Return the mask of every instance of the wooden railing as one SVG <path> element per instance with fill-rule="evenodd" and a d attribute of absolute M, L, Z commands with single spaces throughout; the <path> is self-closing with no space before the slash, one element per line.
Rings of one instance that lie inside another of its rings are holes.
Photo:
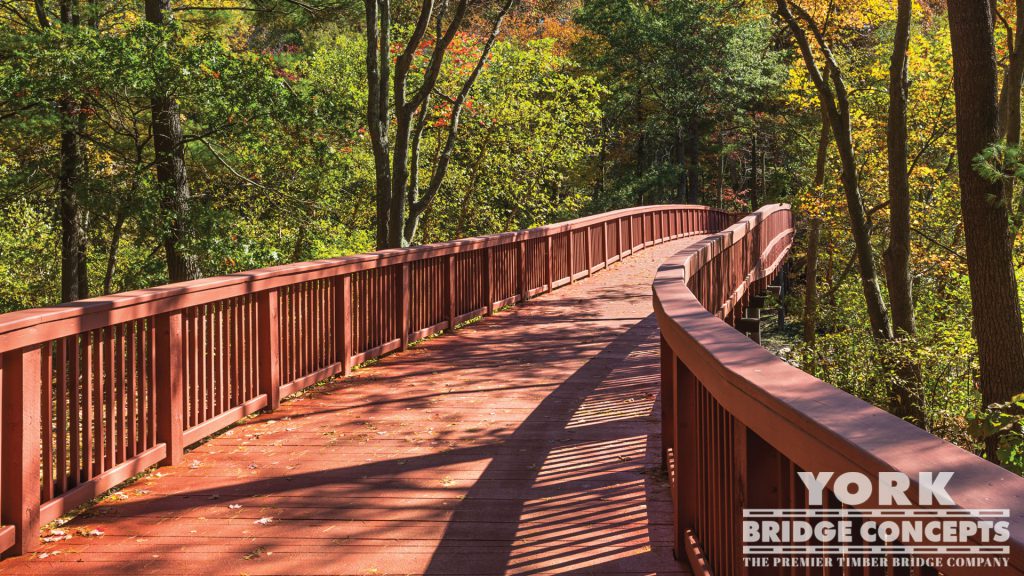
<path fill-rule="evenodd" d="M 589 275 L 646 246 L 678 237 L 721 230 L 736 218 L 701 206 L 651 206 L 618 211 L 535 229 L 431 245 L 270 268 L 135 291 L 63 305 L 0 315 L 2 438 L 0 445 L 0 551 L 18 555 L 39 545 L 39 527 L 153 465 L 179 463 L 186 447 L 263 408 L 276 409 L 281 398 L 375 357 L 405 348 L 413 341 Z"/>
<path fill-rule="evenodd" d="M 662 389 L 664 456 L 671 478 L 677 555 L 689 559 L 694 572 L 722 576 L 751 573 L 822 573 L 822 568 L 751 568 L 743 566 L 742 509 L 807 509 L 806 491 L 796 473 L 834 471 L 824 508 L 842 508 L 832 492 L 835 476 L 855 471 L 877 479 L 880 472 L 901 472 L 911 476 L 910 501 L 915 502 L 921 490 L 916 480 L 919 472 L 955 472 L 947 488 L 956 505 L 944 506 L 975 520 L 977 510 L 1009 510 L 1009 566 L 988 571 L 974 567 L 946 565 L 940 571 L 945 574 L 1024 574 L 1024 479 L 963 450 L 827 384 L 779 359 L 728 325 L 740 318 L 752 295 L 762 292 L 787 255 L 793 238 L 792 216 L 787 205 L 774 205 L 760 209 L 724 231 L 697 242 L 662 264 L 654 285 L 655 309 L 662 335 Z M 832 569 L 824 573 L 934 574 L 930 568 L 912 570 L 876 568 Z M 879 505 L 874 496 L 863 507 Z M 975 535 L 966 544 L 980 544 Z"/>

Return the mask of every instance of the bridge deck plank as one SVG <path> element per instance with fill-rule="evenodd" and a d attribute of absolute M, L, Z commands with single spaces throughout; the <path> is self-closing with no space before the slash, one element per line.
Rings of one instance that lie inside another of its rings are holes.
<path fill-rule="evenodd" d="M 2 574 L 514 574 L 596 573 L 629 575 L 689 573 L 672 557 L 671 500 L 659 465 L 658 336 L 652 312 L 650 285 L 659 262 L 695 239 L 658 244 L 589 278 L 441 338 L 431 339 L 354 374 L 289 400 L 275 413 L 260 415 L 195 448 L 179 466 L 160 468 L 65 526 L 72 539 L 44 545 L 38 553 L 0 562 Z M 104 536 L 80 535 L 95 528 Z"/>

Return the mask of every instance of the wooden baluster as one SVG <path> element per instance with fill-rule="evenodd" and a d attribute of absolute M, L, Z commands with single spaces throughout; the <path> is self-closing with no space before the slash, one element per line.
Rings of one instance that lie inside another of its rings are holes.
<path fill-rule="evenodd" d="M 400 270 L 399 293 L 400 333 L 401 350 L 408 350 L 409 338 L 411 331 L 411 267 L 410 263 L 407 262 L 402 264 Z"/>
<path fill-rule="evenodd" d="M 352 297 L 351 275 L 346 274 L 335 277 L 335 300 L 334 310 L 336 315 L 335 324 L 338 333 L 335 338 L 336 352 L 336 357 L 342 365 L 342 375 L 347 375 L 351 372 L 352 342 Z"/>
<path fill-rule="evenodd" d="M 624 252 L 622 243 L 623 235 L 623 225 L 625 220 L 622 218 L 618 218 L 616 225 L 616 252 L 619 257 L 620 262 Z"/>
<path fill-rule="evenodd" d="M 672 352 L 672 360 L 675 364 L 674 424 L 672 441 L 674 470 L 673 497 L 674 506 L 673 515 L 675 527 L 675 550 L 678 558 L 683 558 L 692 551 L 686 542 L 686 534 L 696 528 L 697 508 L 699 502 L 697 489 L 698 473 L 703 471 L 697 461 L 698 453 L 697 405 L 699 384 L 690 370 Z"/>
<path fill-rule="evenodd" d="M 446 291 L 447 295 L 446 299 L 448 318 L 448 330 L 453 331 L 456 326 L 457 303 L 456 280 L 456 259 L 455 255 L 449 255 L 446 260 L 447 264 L 447 270 Z"/>
<path fill-rule="evenodd" d="M 97 475 L 104 471 L 103 438 L 103 373 L 103 347 L 105 330 L 101 328 L 94 332 L 92 355 L 92 393 L 93 399 L 92 408 L 93 412 L 92 421 L 93 458 L 94 458 L 92 474 Z"/>
<path fill-rule="evenodd" d="M 729 500 L 724 523 L 727 530 L 731 525 L 731 530 L 725 539 L 728 544 L 726 551 L 726 556 L 732 564 L 731 569 L 732 573 L 747 575 L 747 571 L 742 562 L 743 520 L 742 509 L 748 506 L 748 491 L 750 487 L 749 465 L 750 453 L 748 443 L 748 429 L 738 418 L 728 418 L 732 423 L 733 458 L 731 465 L 732 477 L 726 480 L 731 481 L 733 489 L 731 493 L 726 492 L 726 496 Z M 774 469 L 763 471 L 765 478 L 775 478 Z M 757 483 L 761 483 L 762 476 L 755 476 Z M 765 484 L 770 483 L 769 479 Z"/>
<path fill-rule="evenodd" d="M 575 279 L 574 270 L 575 266 L 574 259 L 574 238 L 573 231 L 571 230 L 567 232 L 567 258 L 568 264 L 569 284 L 575 284 Z"/>
<path fill-rule="evenodd" d="M 584 253 L 585 257 L 586 277 L 590 277 L 592 273 L 592 248 L 593 244 L 592 237 L 592 227 L 586 227 L 585 240 L 585 248 Z"/>
<path fill-rule="evenodd" d="M 602 222 L 601 240 L 602 258 L 603 263 L 606 270 L 609 264 L 608 240 L 607 221 Z"/>
<path fill-rule="evenodd" d="M 79 336 L 70 337 L 68 343 L 70 390 L 70 456 L 70 477 L 69 488 L 77 486 L 82 480 L 84 465 L 82 451 L 82 436 L 81 432 L 82 426 L 81 404 L 84 400 L 81 395 L 82 383 L 82 351 L 86 346 L 88 338 L 88 332 Z"/>
<path fill-rule="evenodd" d="M 521 302 L 526 302 L 528 298 L 528 286 L 526 262 L 526 240 L 521 240 L 516 242 L 518 254 L 517 264 L 518 268 L 518 289 Z"/>
<path fill-rule="evenodd" d="M 54 445 L 64 443 L 64 437 L 60 437 L 57 442 L 54 442 L 53 431 L 53 388 L 51 343 L 43 344 L 41 355 L 41 408 L 42 476 L 42 501 L 48 501 L 54 497 L 54 470 L 53 451 Z M 62 344 L 58 340 L 58 345 Z"/>
<path fill-rule="evenodd" d="M 40 469 L 41 465 L 40 449 L 42 362 L 43 346 L 36 345 L 26 348 L 4 352 L 2 366 L 2 409 L 3 421 L 2 448 L 3 460 L 0 466 L 0 481 L 3 487 L 0 505 L 0 520 L 3 524 L 15 526 L 15 542 L 7 554 L 18 555 L 35 550 L 39 544 Z"/>
<path fill-rule="evenodd" d="M 104 377 L 103 384 L 102 403 L 105 407 L 104 420 L 104 432 L 105 442 L 104 462 L 105 469 L 111 469 L 116 463 L 116 422 L 121 416 L 117 410 L 117 406 L 115 386 L 116 382 L 115 366 L 116 326 L 108 326 L 104 333 L 105 338 L 103 346 L 103 371 Z M 180 354 L 174 358 L 180 360 Z"/>
<path fill-rule="evenodd" d="M 546 268 L 545 270 L 547 290 L 546 291 L 550 293 L 553 289 L 553 256 L 552 252 L 553 240 L 552 236 L 548 236 L 547 235 L 545 245 Z"/>
<path fill-rule="evenodd" d="M 174 465 L 182 461 L 184 452 L 182 401 L 183 387 L 181 367 L 182 341 L 182 311 L 175 311 L 158 316 L 156 320 L 156 391 L 158 412 L 155 416 L 157 420 L 157 432 L 156 441 L 164 443 L 166 447 L 166 455 L 160 465 Z"/>
<path fill-rule="evenodd" d="M 259 354 L 259 377 L 260 393 L 267 395 L 267 407 L 271 410 L 277 410 L 280 405 L 280 383 L 281 377 L 279 363 L 280 342 L 279 335 L 279 294 L 277 288 L 258 293 L 258 321 L 257 325 Z"/>
<path fill-rule="evenodd" d="M 674 399 L 676 382 L 675 367 L 676 362 L 674 353 L 663 335 L 660 340 L 661 346 L 660 350 L 661 358 L 661 394 L 662 430 L 662 466 L 664 470 L 669 471 L 671 458 L 670 454 L 673 450 L 675 423 L 675 403 Z"/>
<path fill-rule="evenodd" d="M 56 355 L 57 379 L 57 447 L 56 445 L 58 493 L 62 494 L 67 491 L 69 474 L 67 453 L 68 443 L 68 411 L 70 403 L 68 392 L 68 349 L 70 344 L 76 338 L 73 336 L 69 339 L 65 338 L 58 341 Z"/>
<path fill-rule="evenodd" d="M 495 294 L 495 249 L 492 247 L 486 247 L 485 252 L 486 273 L 485 280 L 485 291 L 487 299 L 486 312 L 488 316 L 493 315 L 494 309 L 494 304 L 496 299 Z"/>

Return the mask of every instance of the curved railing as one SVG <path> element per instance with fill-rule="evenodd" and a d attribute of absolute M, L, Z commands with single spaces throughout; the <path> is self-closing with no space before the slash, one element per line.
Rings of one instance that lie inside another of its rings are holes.
<path fill-rule="evenodd" d="M 662 334 L 662 394 L 665 458 L 671 476 L 677 555 L 687 556 L 696 573 L 743 574 L 743 509 L 780 509 L 801 511 L 809 507 L 806 492 L 797 472 L 834 472 L 822 507 L 842 510 L 833 492 L 837 475 L 855 471 L 876 479 L 881 472 L 899 472 L 910 476 L 909 500 L 916 504 L 922 488 L 917 479 L 920 472 L 954 472 L 946 490 L 956 504 L 931 507 L 975 521 L 984 512 L 1007 510 L 1009 527 L 1008 556 L 993 552 L 987 556 L 1007 558 L 1008 566 L 986 573 L 972 566 L 942 566 L 942 574 L 1024 574 L 1024 479 L 963 450 L 823 382 L 772 355 L 727 324 L 740 318 L 752 295 L 761 292 L 786 257 L 793 239 L 792 217 L 787 205 L 774 205 L 760 209 L 729 228 L 694 244 L 663 263 L 654 284 L 655 309 Z M 876 493 L 859 508 L 879 506 Z M 790 573 L 791 568 L 769 567 L 768 573 Z M 966 540 L 965 545 L 982 545 L 977 535 Z M 943 556 L 922 551 L 920 557 Z M 917 573 L 935 573 L 927 567 Z"/>
<path fill-rule="evenodd" d="M 642 248 L 672 238 L 721 230 L 735 219 L 731 215 L 705 207 L 672 205 L 627 209 L 533 229 L 457 241 L 270 268 L 135 291 L 61 305 L 0 315 L 0 347 L 2 376 L 0 466 L 0 549 L 19 554 L 38 545 L 38 528 L 154 464 L 179 462 L 185 447 L 264 407 L 277 408 L 280 398 L 378 356 L 407 347 L 410 342 L 589 275 Z"/>

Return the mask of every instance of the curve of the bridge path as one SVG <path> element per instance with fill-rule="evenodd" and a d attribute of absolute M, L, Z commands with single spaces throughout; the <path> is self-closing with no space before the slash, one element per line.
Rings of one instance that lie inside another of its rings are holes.
<path fill-rule="evenodd" d="M 95 574 L 544 574 L 556 573 L 667 574 L 689 571 L 673 558 L 670 495 L 661 467 L 657 400 L 659 367 L 658 330 L 652 313 L 651 283 L 660 262 L 700 237 L 659 244 L 587 279 L 396 355 L 284 403 L 278 411 L 252 418 L 187 453 L 183 466 L 164 467 L 134 483 L 61 528 L 71 538 L 44 545 L 37 553 L 0 562 L 0 573 Z"/>

